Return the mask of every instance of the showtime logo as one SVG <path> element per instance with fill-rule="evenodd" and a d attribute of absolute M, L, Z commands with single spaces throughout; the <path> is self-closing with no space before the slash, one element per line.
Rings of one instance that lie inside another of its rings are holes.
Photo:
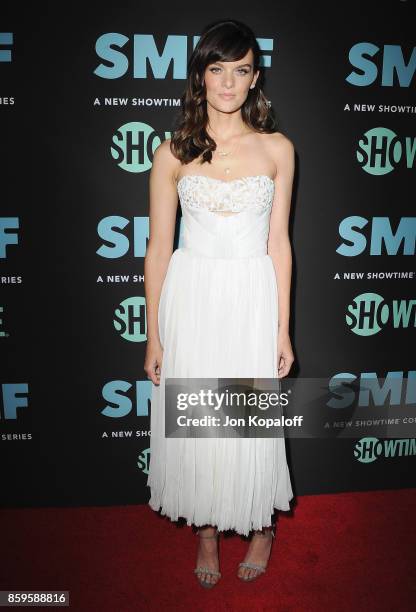
<path fill-rule="evenodd" d="M 147 448 L 142 451 L 138 456 L 137 463 L 137 467 L 145 474 L 149 474 L 150 458 L 150 448 Z"/>
<path fill-rule="evenodd" d="M 145 342 L 147 330 L 146 317 L 146 307 L 145 298 L 141 296 L 133 296 L 123 300 L 115 311 L 113 323 L 114 327 L 122 338 L 131 342 Z"/>
<path fill-rule="evenodd" d="M 413 169 L 415 164 L 416 148 L 416 141 L 415 137 L 409 136 L 398 136 L 390 129 L 383 127 L 377 127 L 367 131 L 359 142 L 356 153 L 356 157 L 359 164 L 364 171 L 370 174 L 378 176 L 387 174 L 393 171 L 399 165 L 408 169 Z"/>
<path fill-rule="evenodd" d="M 395 299 L 388 303 L 379 294 L 368 292 L 370 293 L 364 293 L 354 298 L 352 302 L 347 307 L 346 321 L 348 326 L 353 333 L 362 336 L 370 336 L 380 332 L 383 328 L 389 324 L 396 328 L 401 328 L 416 327 L 416 299 L 409 300 L 401 299 L 399 300 Z"/>
<path fill-rule="evenodd" d="M 390 440 L 384 439 L 382 441 L 375 437 L 364 437 L 357 442 L 354 448 L 354 456 L 360 463 L 371 463 L 380 457 L 389 458 L 393 458 L 407 456 L 412 456 L 416 455 L 416 439 L 396 439 Z"/>
<path fill-rule="evenodd" d="M 120 168 L 129 172 L 138 173 L 144 172 L 150 170 L 153 159 L 153 155 L 156 149 L 163 140 L 171 137 L 171 132 L 165 132 L 161 136 L 156 132 L 153 127 L 145 123 L 139 122 L 130 122 L 118 128 L 113 136 L 112 140 L 113 144 L 110 150 L 111 156 L 117 163 Z"/>

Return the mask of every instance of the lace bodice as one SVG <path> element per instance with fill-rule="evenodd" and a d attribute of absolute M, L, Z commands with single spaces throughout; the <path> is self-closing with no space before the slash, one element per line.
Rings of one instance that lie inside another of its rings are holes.
<path fill-rule="evenodd" d="M 186 174 L 178 182 L 177 187 L 181 205 L 194 210 L 206 210 L 216 213 L 237 213 L 250 210 L 271 208 L 274 195 L 274 182 L 268 175 L 256 175 L 243 177 L 229 181 L 225 181 L 202 175 Z"/>

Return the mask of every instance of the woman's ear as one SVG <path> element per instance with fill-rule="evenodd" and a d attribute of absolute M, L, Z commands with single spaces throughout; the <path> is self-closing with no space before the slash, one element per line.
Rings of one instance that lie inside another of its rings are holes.
<path fill-rule="evenodd" d="M 259 76 L 259 70 L 257 70 L 257 71 L 253 77 L 253 80 L 251 86 L 250 84 L 250 89 L 254 89 L 255 86 L 258 78 Z"/>

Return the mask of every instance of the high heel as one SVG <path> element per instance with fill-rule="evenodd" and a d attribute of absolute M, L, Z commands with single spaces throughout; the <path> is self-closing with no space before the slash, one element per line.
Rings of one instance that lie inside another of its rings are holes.
<path fill-rule="evenodd" d="M 244 567 L 242 568 L 252 569 L 256 570 L 256 574 L 250 577 L 241 576 L 237 574 L 239 579 L 245 582 L 249 582 L 257 579 L 261 574 L 265 573 L 268 563 L 266 565 L 262 565 L 250 562 L 241 562 L 238 567 Z M 267 529 L 267 533 L 263 533 L 262 531 L 255 531 L 255 536 L 266 537 L 270 537 L 271 533 L 272 542 L 275 537 L 275 528 L 274 527 Z"/>
<path fill-rule="evenodd" d="M 210 588 L 215 587 L 219 580 L 218 579 L 215 583 L 209 582 L 205 580 L 201 580 L 200 575 L 201 574 L 217 576 L 221 579 L 221 572 L 205 567 L 199 566 L 194 569 L 194 573 L 197 574 L 199 584 L 205 588 Z M 211 536 L 200 535 L 200 530 L 197 530 L 196 534 L 201 538 L 206 539 L 211 539 L 218 538 L 219 533 L 217 528 L 215 534 Z"/>

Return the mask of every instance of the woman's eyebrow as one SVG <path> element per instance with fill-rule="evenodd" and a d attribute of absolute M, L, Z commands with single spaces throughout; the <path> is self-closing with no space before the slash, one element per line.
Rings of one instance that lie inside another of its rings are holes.
<path fill-rule="evenodd" d="M 237 66 L 237 68 L 246 67 L 252 67 L 252 64 L 248 63 L 244 64 Z M 224 62 L 216 61 L 218 62 L 213 62 L 213 64 L 224 65 L 222 64 L 227 63 L 229 62 Z"/>

